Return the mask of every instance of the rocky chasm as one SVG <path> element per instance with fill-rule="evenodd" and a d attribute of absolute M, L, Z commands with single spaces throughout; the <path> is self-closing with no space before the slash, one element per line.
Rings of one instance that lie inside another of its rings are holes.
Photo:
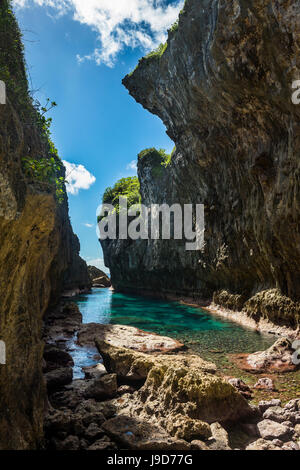
<path fill-rule="evenodd" d="M 43 316 L 49 305 L 55 304 L 63 291 L 88 288 L 91 284 L 85 263 L 79 256 L 79 241 L 73 233 L 69 219 L 67 200 L 64 187 L 63 201 L 58 200 L 54 184 L 41 177 L 31 177 L 24 172 L 23 158 L 27 158 L 38 169 L 38 162 L 50 162 L 54 152 L 45 127 L 45 122 L 38 113 L 29 95 L 23 56 L 23 48 L 18 26 L 7 1 L 0 1 L 0 79 L 5 82 L 7 91 L 6 105 L 0 105 L 0 293 L 0 339 L 6 343 L 6 365 L 0 365 L 0 449 L 33 449 L 40 445 L 43 434 L 43 418 L 46 399 L 46 390 L 42 376 L 42 359 L 44 345 L 42 339 Z"/>
<path fill-rule="evenodd" d="M 249 0 L 187 0 L 178 22 L 169 32 L 167 43 L 141 60 L 135 70 L 124 79 L 123 83 L 138 103 L 161 118 L 176 148 L 168 165 L 162 165 L 157 151 L 151 150 L 138 160 L 138 176 L 140 181 L 142 202 L 148 206 L 154 203 L 205 204 L 205 247 L 203 252 L 186 252 L 184 241 L 122 241 L 102 241 L 106 265 L 111 269 L 112 283 L 116 289 L 207 299 L 233 310 L 243 310 L 255 319 L 264 317 L 279 325 L 299 326 L 300 298 L 300 234 L 299 229 L 300 201 L 300 108 L 292 103 L 292 83 L 300 77 L 300 7 L 297 1 Z"/>

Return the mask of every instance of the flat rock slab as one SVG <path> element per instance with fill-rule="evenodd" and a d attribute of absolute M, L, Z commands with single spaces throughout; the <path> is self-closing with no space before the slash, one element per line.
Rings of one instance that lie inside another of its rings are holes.
<path fill-rule="evenodd" d="M 100 341 L 106 340 L 104 341 L 116 347 L 125 348 L 140 352 L 149 353 L 173 353 L 185 349 L 184 345 L 176 340 L 168 337 L 164 337 L 153 333 L 146 332 L 134 327 L 119 325 L 102 325 L 94 323 L 90 323 L 82 326 L 78 333 L 78 343 L 80 346 L 95 345 L 95 340 Z"/>

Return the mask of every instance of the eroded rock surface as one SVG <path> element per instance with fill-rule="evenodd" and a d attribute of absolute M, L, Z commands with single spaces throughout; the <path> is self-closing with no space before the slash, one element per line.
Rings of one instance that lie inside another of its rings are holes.
<path fill-rule="evenodd" d="M 193 297 L 199 299 L 214 297 L 216 303 L 235 310 L 243 310 L 255 319 L 266 318 L 277 324 L 289 325 L 296 329 L 299 324 L 300 301 L 299 160 L 300 142 L 299 137 L 300 107 L 292 104 L 292 82 L 300 79 L 300 6 L 298 1 L 254 0 L 245 1 L 207 0 L 187 0 L 179 19 L 179 24 L 170 31 L 167 44 L 163 51 L 152 54 L 141 60 L 137 68 L 123 80 L 131 95 L 149 111 L 159 116 L 167 128 L 167 132 L 176 145 L 170 164 L 164 167 L 153 152 L 138 161 L 138 174 L 141 186 L 142 201 L 147 207 L 151 204 L 200 203 L 205 204 L 205 246 L 203 252 L 186 252 L 185 241 L 102 241 L 106 265 L 110 268 L 113 286 L 120 290 L 134 290 Z"/>

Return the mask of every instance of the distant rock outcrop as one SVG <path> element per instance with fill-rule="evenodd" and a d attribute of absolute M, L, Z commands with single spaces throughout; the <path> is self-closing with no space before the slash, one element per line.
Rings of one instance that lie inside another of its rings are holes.
<path fill-rule="evenodd" d="M 97 268 L 93 266 L 88 266 L 88 271 L 93 287 L 97 287 L 106 288 L 111 287 L 111 282 L 109 278 L 104 272 Z"/>

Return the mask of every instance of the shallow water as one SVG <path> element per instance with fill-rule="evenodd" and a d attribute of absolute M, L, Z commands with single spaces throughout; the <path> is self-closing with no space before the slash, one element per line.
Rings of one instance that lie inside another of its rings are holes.
<path fill-rule="evenodd" d="M 120 324 L 134 326 L 144 330 L 175 338 L 182 342 L 192 350 L 200 355 L 205 359 L 214 361 L 217 365 L 221 366 L 225 356 L 229 353 L 249 353 L 266 349 L 276 341 L 273 335 L 263 335 L 222 318 L 210 314 L 200 308 L 184 305 L 178 302 L 171 302 L 138 296 L 116 293 L 108 289 L 93 289 L 92 294 L 82 295 L 74 299 L 83 315 L 83 323 Z M 86 351 L 82 348 L 78 349 L 74 344 L 72 353 L 75 363 L 74 375 L 77 379 L 82 376 L 81 367 L 85 365 L 91 365 L 96 362 L 93 358 L 95 351 Z"/>

